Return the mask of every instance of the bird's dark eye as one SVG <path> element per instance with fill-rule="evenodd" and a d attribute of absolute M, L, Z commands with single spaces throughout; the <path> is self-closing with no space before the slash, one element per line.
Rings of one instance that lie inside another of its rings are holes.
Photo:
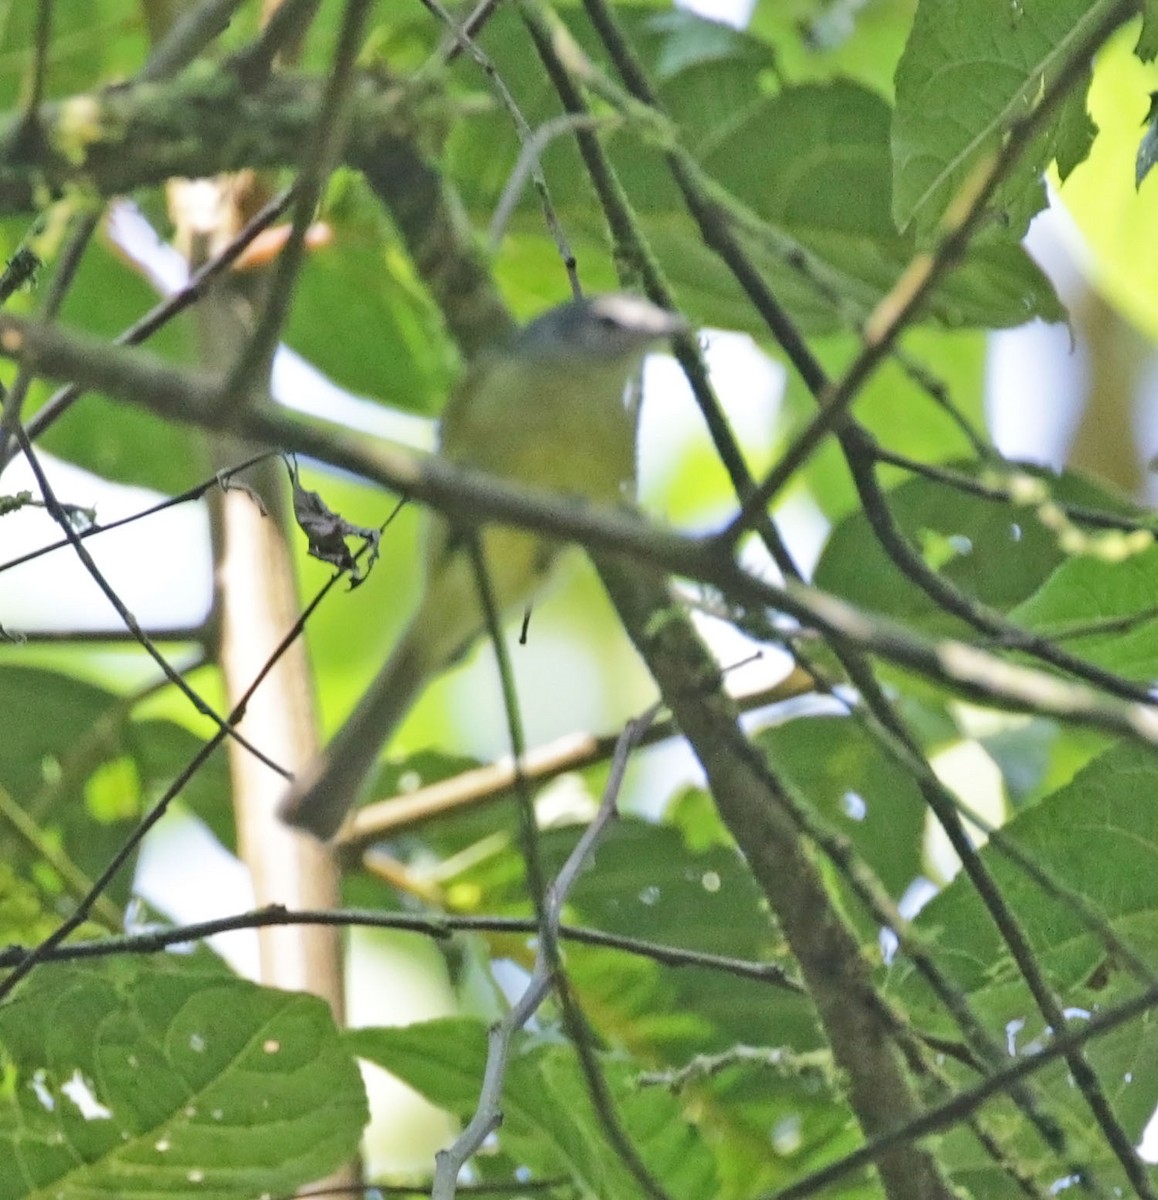
<path fill-rule="evenodd" d="M 617 331 L 620 327 L 620 322 L 613 316 L 606 314 L 597 314 L 596 319 L 601 328 L 611 331 Z"/>

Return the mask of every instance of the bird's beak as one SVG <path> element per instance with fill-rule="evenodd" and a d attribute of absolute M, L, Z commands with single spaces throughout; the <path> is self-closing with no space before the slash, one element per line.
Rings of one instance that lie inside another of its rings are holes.
<path fill-rule="evenodd" d="M 656 341 L 689 331 L 690 326 L 687 321 L 679 314 L 661 308 L 643 297 L 625 294 L 606 298 L 602 302 L 609 307 L 614 304 L 615 313 L 625 329 L 630 329 L 647 341 Z"/>
<path fill-rule="evenodd" d="M 691 326 L 680 314 L 657 308 L 656 310 L 661 316 L 659 323 L 661 327 L 657 332 L 656 337 L 670 337 L 690 332 Z"/>

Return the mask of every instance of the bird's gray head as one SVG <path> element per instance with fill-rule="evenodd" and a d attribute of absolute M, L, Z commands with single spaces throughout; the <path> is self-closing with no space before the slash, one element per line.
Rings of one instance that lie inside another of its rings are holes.
<path fill-rule="evenodd" d="M 549 358 L 597 358 L 607 360 L 628 359 L 641 354 L 651 345 L 667 337 L 685 331 L 688 325 L 680 316 L 662 309 L 643 298 L 628 294 L 612 293 L 570 302 L 551 310 L 526 326 L 518 335 L 515 344 L 518 353 Z"/>

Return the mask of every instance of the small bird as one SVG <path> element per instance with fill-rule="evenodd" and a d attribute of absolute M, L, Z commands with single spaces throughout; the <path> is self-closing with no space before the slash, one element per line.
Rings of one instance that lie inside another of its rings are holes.
<path fill-rule="evenodd" d="M 682 318 L 634 295 L 609 294 L 565 303 L 528 324 L 502 347 L 481 354 L 451 395 L 441 420 L 439 453 L 449 461 L 516 482 L 611 506 L 633 501 L 636 456 L 633 423 L 625 404 L 625 394 L 650 346 L 687 328 Z M 283 820 L 324 840 L 333 837 L 363 788 L 380 751 L 428 681 L 465 654 L 487 627 L 469 543 L 461 531 L 432 513 L 425 531 L 425 583 L 420 603 L 401 639 L 346 721 L 318 759 L 296 779 L 278 810 Z M 528 603 L 550 569 L 561 547 L 536 535 L 501 526 L 489 526 L 479 534 L 497 605 L 504 614 Z"/>

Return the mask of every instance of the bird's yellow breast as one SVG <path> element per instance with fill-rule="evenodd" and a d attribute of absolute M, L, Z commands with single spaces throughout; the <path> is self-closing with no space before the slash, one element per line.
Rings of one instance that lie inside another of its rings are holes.
<path fill-rule="evenodd" d="M 629 501 L 634 473 L 633 429 L 622 399 L 633 364 L 581 358 L 527 361 L 488 357 L 480 361 L 455 392 L 443 416 L 441 448 L 447 458 L 523 484 L 579 496 L 605 505 Z"/>
<path fill-rule="evenodd" d="M 622 402 L 628 379 L 637 362 L 593 360 L 590 356 L 552 362 L 485 356 L 475 365 L 452 395 L 442 418 L 441 452 L 447 459 L 517 483 L 604 505 L 622 504 L 633 499 L 634 449 L 632 422 Z M 471 558 L 463 552 L 463 532 L 450 529 L 442 518 L 431 517 L 427 540 L 427 589 L 419 617 L 424 648 L 434 662 L 447 662 L 481 631 L 484 623 Z M 504 612 L 530 600 L 559 547 L 546 539 L 497 524 L 481 530 L 482 545 L 496 602 Z"/>

